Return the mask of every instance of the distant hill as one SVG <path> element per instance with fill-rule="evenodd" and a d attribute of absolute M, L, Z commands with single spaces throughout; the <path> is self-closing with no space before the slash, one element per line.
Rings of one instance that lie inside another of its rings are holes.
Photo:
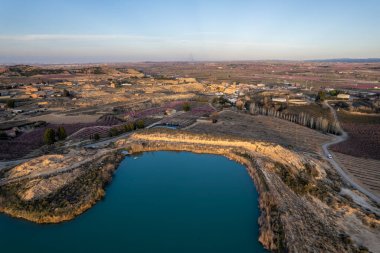
<path fill-rule="evenodd" d="M 305 61 L 308 62 L 334 62 L 351 63 L 380 63 L 380 58 L 365 58 L 361 59 L 349 58 L 340 58 L 336 59 L 328 59 L 310 60 Z"/>

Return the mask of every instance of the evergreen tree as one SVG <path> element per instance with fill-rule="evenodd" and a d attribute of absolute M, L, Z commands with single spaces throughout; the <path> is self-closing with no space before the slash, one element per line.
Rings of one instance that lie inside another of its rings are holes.
<path fill-rule="evenodd" d="M 136 125 L 136 129 L 140 129 L 145 127 L 145 124 L 143 120 L 139 120 L 134 124 Z"/>
<path fill-rule="evenodd" d="M 62 140 L 66 139 L 67 135 L 64 127 L 62 126 L 61 125 L 58 129 L 56 135 L 57 133 L 58 140 Z"/>
<path fill-rule="evenodd" d="M 191 108 L 189 103 L 185 103 L 184 105 L 183 103 L 183 110 L 187 112 L 188 110 L 189 112 Z"/>
<path fill-rule="evenodd" d="M 6 103 L 8 108 L 14 108 L 15 106 L 15 101 L 12 99 L 6 101 L 8 102 Z"/>
<path fill-rule="evenodd" d="M 55 142 L 55 133 L 54 129 L 51 128 L 47 128 L 44 133 L 44 136 L 43 136 L 45 144 L 51 145 L 52 144 Z"/>

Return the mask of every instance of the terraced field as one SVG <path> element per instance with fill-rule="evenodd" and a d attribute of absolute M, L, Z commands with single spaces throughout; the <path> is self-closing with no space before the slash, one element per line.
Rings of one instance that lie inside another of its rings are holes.
<path fill-rule="evenodd" d="M 380 160 L 369 159 L 363 158 L 355 157 L 337 152 L 333 152 L 337 161 L 341 166 L 357 183 L 370 190 L 376 194 L 380 195 Z"/>

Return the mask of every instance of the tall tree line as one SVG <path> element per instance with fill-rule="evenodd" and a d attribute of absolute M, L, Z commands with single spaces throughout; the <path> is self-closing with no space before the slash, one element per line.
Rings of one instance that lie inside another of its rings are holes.
<path fill-rule="evenodd" d="M 269 116 L 287 120 L 294 123 L 314 129 L 320 131 L 324 133 L 329 133 L 337 135 L 341 135 L 340 127 L 339 123 L 334 121 L 329 120 L 323 117 L 314 117 L 306 113 L 302 112 L 298 114 L 293 114 L 277 110 L 276 108 L 268 108 L 258 105 L 252 102 L 249 106 L 249 112 L 252 114 L 257 114 Z"/>

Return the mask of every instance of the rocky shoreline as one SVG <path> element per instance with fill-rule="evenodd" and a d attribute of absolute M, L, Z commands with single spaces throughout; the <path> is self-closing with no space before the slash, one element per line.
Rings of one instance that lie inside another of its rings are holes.
<path fill-rule="evenodd" d="M 13 217 L 25 219 L 37 223 L 58 223 L 71 220 L 89 209 L 105 196 L 105 188 L 107 184 L 111 182 L 113 173 L 117 168 L 124 156 L 114 152 L 105 155 L 99 158 L 85 164 L 73 170 L 48 177 L 21 180 L 0 187 L 0 211 Z"/>
<path fill-rule="evenodd" d="M 324 163 L 311 157 L 307 157 L 277 145 L 269 143 L 250 141 L 233 137 L 196 134 L 183 131 L 157 129 L 138 132 L 125 139 L 120 140 L 115 143 L 115 150 L 127 150 L 132 153 L 166 150 L 167 151 L 184 151 L 222 155 L 244 165 L 252 178 L 259 193 L 259 202 L 261 214 L 259 219 L 260 231 L 259 240 L 265 247 L 273 252 L 368 252 L 374 248 L 367 250 L 368 245 L 361 245 L 360 238 L 352 237 L 339 222 L 343 220 L 347 213 L 338 210 L 347 210 L 354 213 L 363 220 L 363 229 L 375 236 L 379 229 L 379 217 L 364 211 L 351 200 L 339 194 L 342 184 L 336 173 Z M 39 187 L 38 182 L 49 180 L 58 180 L 51 177 L 33 179 L 5 185 L 0 187 L 0 210 L 10 215 L 41 223 L 56 223 L 72 219 L 92 206 L 104 196 L 107 183 L 111 180 L 114 171 L 123 157 L 119 152 L 111 152 L 70 172 L 68 177 L 63 180 L 68 183 L 51 190 L 49 194 L 25 200 L 25 192 L 34 187 Z"/>

